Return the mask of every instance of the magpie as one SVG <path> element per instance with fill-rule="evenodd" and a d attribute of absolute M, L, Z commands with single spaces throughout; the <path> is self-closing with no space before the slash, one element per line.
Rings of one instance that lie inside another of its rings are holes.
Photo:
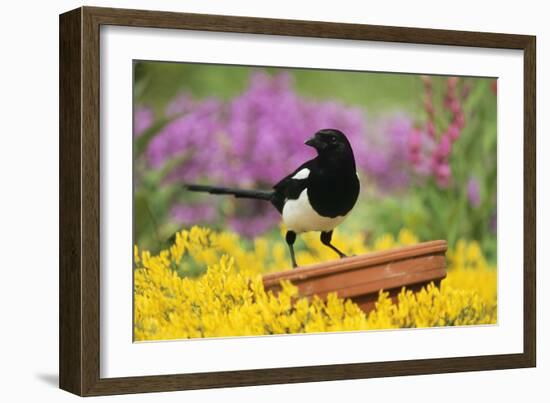
<path fill-rule="evenodd" d="M 188 191 L 203 192 L 220 195 L 232 195 L 237 198 L 245 198 L 269 201 L 278 210 L 287 229 L 285 240 L 288 245 L 293 268 L 297 267 L 293 245 L 298 234 L 313 231 L 320 231 L 320 241 L 333 250 L 342 258 L 347 256 L 331 243 L 334 228 L 346 218 L 356 203 L 360 189 L 360 183 L 357 174 L 353 150 L 344 133 L 335 129 L 324 129 L 317 132 L 313 137 L 306 141 L 305 145 L 313 147 L 317 152 L 317 156 L 301 165 L 293 172 L 274 185 L 271 190 L 251 190 L 193 184 L 183 185 Z"/>

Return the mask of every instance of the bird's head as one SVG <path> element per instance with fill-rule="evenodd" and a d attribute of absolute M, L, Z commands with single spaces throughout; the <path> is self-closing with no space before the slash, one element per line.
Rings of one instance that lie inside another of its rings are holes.
<path fill-rule="evenodd" d="M 305 144 L 314 148 L 315 148 L 320 156 L 347 157 L 351 157 L 353 160 L 353 152 L 350 144 L 344 133 L 335 129 L 324 129 L 319 131 L 311 138 L 305 142 Z"/>

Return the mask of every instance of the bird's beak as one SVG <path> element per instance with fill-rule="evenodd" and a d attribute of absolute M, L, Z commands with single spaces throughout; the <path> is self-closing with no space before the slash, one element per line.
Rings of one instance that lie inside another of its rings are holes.
<path fill-rule="evenodd" d="M 323 145 L 324 145 L 318 138 L 314 136 L 306 141 L 305 142 L 304 144 L 312 147 L 318 150 L 324 148 Z"/>

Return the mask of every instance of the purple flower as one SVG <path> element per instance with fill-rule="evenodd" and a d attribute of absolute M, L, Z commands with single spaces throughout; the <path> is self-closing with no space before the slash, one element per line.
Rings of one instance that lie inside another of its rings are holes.
<path fill-rule="evenodd" d="M 146 130 L 150 128 L 153 123 L 154 119 L 154 115 L 152 110 L 144 105 L 135 107 L 134 116 L 134 125 L 133 129 L 134 133 L 133 133 L 135 137 L 142 135 Z"/>
<path fill-rule="evenodd" d="M 201 223 L 206 223 L 211 222 L 215 219 L 216 215 L 216 211 L 214 206 L 206 205 L 185 205 L 179 204 L 172 207 L 171 212 L 171 216 L 173 220 L 179 223 L 187 225 L 191 225 Z"/>
<path fill-rule="evenodd" d="M 336 128 L 344 132 L 352 144 L 358 161 L 365 161 L 366 149 L 363 139 L 364 131 L 364 120 L 362 111 L 357 108 L 351 108 L 335 102 L 318 102 L 300 97 L 293 91 L 291 77 L 286 74 L 280 74 L 272 78 L 264 73 L 258 72 L 252 76 L 249 88 L 241 95 L 228 104 L 226 129 L 228 137 L 231 141 L 231 146 L 227 151 L 226 165 L 230 166 L 226 171 L 226 182 L 234 182 L 236 177 L 240 179 L 240 184 L 274 184 L 306 160 L 315 157 L 315 151 L 302 144 L 317 131 L 326 128 Z"/>
<path fill-rule="evenodd" d="M 471 177 L 468 182 L 467 187 L 467 194 L 470 205 L 475 208 L 479 207 L 481 201 L 480 196 L 480 188 L 479 183 L 477 179 L 473 177 Z"/>
<path fill-rule="evenodd" d="M 252 237 L 270 230 L 280 222 L 280 215 L 272 206 L 264 202 L 252 201 L 250 200 L 238 205 L 241 206 L 246 205 L 239 211 L 245 211 L 248 213 L 244 215 L 238 215 L 229 217 L 227 221 L 230 228 L 234 231 L 248 237 Z M 252 210 L 249 210 L 250 206 L 252 206 Z"/>
<path fill-rule="evenodd" d="M 408 186 L 410 179 L 410 160 L 416 157 L 420 158 L 421 146 L 421 135 L 416 135 L 412 125 L 412 119 L 405 115 L 401 115 L 385 119 L 372 125 L 365 139 L 367 152 L 365 160 L 359 159 L 358 164 L 359 168 L 364 171 L 368 178 L 377 184 L 381 190 L 386 191 L 394 190 Z"/>
<path fill-rule="evenodd" d="M 294 90 L 291 76 L 287 74 L 269 75 L 263 72 L 257 72 L 251 75 L 249 86 L 238 96 L 227 102 L 211 99 L 198 101 L 185 94 L 176 97 L 166 109 L 166 116 L 174 118 L 151 140 L 146 151 L 146 158 L 151 168 L 160 169 L 170 162 L 175 165 L 164 179 L 164 183 L 194 182 L 209 183 L 252 188 L 269 188 L 305 161 L 315 156 L 315 151 L 302 143 L 320 129 L 336 128 L 344 132 L 352 144 L 359 167 L 367 167 L 367 150 L 364 114 L 361 109 L 347 106 L 337 102 L 311 100 L 298 95 Z M 229 217 L 228 224 L 244 235 L 256 235 L 276 225 L 278 221 L 277 213 L 269 205 L 239 200 L 239 208 L 232 208 L 236 213 Z M 180 222 L 185 222 L 194 216 L 188 211 L 176 207 L 171 215 Z M 218 212 L 221 203 L 236 203 L 232 200 L 217 198 L 210 203 L 216 203 Z M 384 170 L 381 175 L 389 176 Z"/>
<path fill-rule="evenodd" d="M 166 117 L 172 117 L 183 114 L 191 112 L 196 105 L 189 94 L 181 94 L 170 102 L 165 111 Z"/>
<path fill-rule="evenodd" d="M 147 160 L 153 168 L 162 168 L 168 161 L 182 160 L 168 175 L 167 181 L 193 181 L 205 176 L 220 177 L 222 169 L 219 163 L 221 159 L 217 136 L 220 136 L 223 125 L 221 118 L 222 110 L 220 101 L 209 99 L 196 104 L 188 110 L 183 109 L 178 112 L 179 116 L 165 126 L 149 143 L 146 153 Z M 169 106 L 170 113 L 176 113 L 173 107 Z"/>

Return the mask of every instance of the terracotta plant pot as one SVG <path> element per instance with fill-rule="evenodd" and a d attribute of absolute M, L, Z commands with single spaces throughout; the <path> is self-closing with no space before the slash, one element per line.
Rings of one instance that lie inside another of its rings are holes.
<path fill-rule="evenodd" d="M 390 296 L 395 300 L 402 287 L 416 291 L 433 281 L 438 287 L 442 279 L 446 277 L 446 265 L 445 254 L 448 244 L 444 241 L 439 240 L 421 243 L 413 246 L 402 247 L 380 252 L 376 252 L 308 266 L 300 267 L 292 270 L 264 275 L 263 280 L 265 289 L 277 293 L 281 288 L 280 284 L 281 280 L 288 280 L 293 284 L 298 287 L 300 296 L 309 297 L 316 295 L 324 299 L 330 292 L 336 292 L 340 298 L 349 298 L 359 305 L 366 313 L 373 309 L 381 289 L 390 292 Z"/>

